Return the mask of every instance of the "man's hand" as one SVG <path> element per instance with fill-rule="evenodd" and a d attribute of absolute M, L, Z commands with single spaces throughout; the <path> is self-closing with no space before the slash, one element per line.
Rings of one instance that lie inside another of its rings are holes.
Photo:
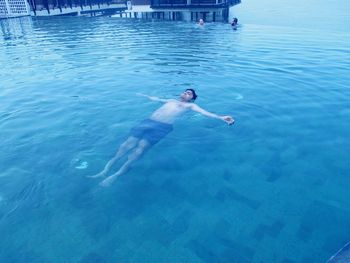
<path fill-rule="evenodd" d="M 235 121 L 234 120 L 231 116 L 222 116 L 221 119 L 227 123 L 229 125 L 235 124 L 234 123 Z"/>

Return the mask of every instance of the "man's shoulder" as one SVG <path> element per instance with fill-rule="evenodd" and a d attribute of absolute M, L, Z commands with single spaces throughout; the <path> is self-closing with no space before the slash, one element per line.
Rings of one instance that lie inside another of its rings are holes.
<path fill-rule="evenodd" d="M 187 103 L 189 108 L 193 109 L 191 108 L 196 108 L 200 107 L 196 104 L 192 102 L 188 102 L 190 103 Z"/>
<path fill-rule="evenodd" d="M 173 103 L 177 101 L 173 99 L 172 99 L 165 99 L 162 101 L 166 104 Z"/>

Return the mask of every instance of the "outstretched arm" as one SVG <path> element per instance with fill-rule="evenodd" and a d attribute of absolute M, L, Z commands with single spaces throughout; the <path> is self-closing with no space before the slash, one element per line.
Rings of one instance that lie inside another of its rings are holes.
<path fill-rule="evenodd" d="M 135 93 L 140 96 L 145 97 L 153 101 L 166 102 L 170 101 L 168 100 L 170 99 L 162 99 L 158 97 L 153 96 L 149 96 L 141 93 Z"/>
<path fill-rule="evenodd" d="M 216 114 L 209 112 L 203 109 L 197 105 L 196 104 L 192 104 L 191 107 L 192 110 L 201 114 L 208 117 L 219 119 L 224 121 L 228 124 L 230 125 L 234 124 L 234 119 L 230 116 L 220 116 Z"/>

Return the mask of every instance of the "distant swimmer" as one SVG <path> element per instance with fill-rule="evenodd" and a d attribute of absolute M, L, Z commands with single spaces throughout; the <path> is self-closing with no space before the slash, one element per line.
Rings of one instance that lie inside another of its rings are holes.
<path fill-rule="evenodd" d="M 232 22 L 231 23 L 232 28 L 236 30 L 237 28 L 238 23 L 238 19 L 237 18 L 233 18 Z"/>
<path fill-rule="evenodd" d="M 206 111 L 193 102 L 198 97 L 194 89 L 187 89 L 180 95 L 179 99 L 162 99 L 154 96 L 150 96 L 142 94 L 137 94 L 151 100 L 165 103 L 159 108 L 153 112 L 149 118 L 142 121 L 136 126 L 130 130 L 129 137 L 121 144 L 114 157 L 110 160 L 108 162 L 100 173 L 88 177 L 95 178 L 106 178 L 99 184 L 102 186 L 109 186 L 118 177 L 128 172 L 132 164 L 139 159 L 145 152 L 162 139 L 173 130 L 173 124 L 179 116 L 188 111 L 194 111 L 208 117 L 218 119 L 223 121 L 230 125 L 234 124 L 234 119 L 230 116 L 222 116 Z M 117 172 L 108 177 L 106 177 L 110 169 L 115 162 L 127 154 L 129 153 L 127 160 L 120 168 Z"/>
<path fill-rule="evenodd" d="M 198 24 L 202 26 L 203 24 L 204 26 L 204 20 L 203 19 L 199 19 Z"/>
<path fill-rule="evenodd" d="M 233 18 L 232 23 L 231 21 L 231 26 L 237 26 L 238 23 L 238 19 L 237 18 Z"/>

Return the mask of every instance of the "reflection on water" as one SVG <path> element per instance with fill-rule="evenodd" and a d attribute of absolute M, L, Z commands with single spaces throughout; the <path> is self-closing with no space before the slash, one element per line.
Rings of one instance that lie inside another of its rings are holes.
<path fill-rule="evenodd" d="M 32 18 L 30 17 L 23 17 L 21 18 L 1 19 L 0 24 L 2 36 L 5 40 L 20 38 L 24 37 L 27 34 L 29 34 L 33 32 L 33 25 Z"/>

